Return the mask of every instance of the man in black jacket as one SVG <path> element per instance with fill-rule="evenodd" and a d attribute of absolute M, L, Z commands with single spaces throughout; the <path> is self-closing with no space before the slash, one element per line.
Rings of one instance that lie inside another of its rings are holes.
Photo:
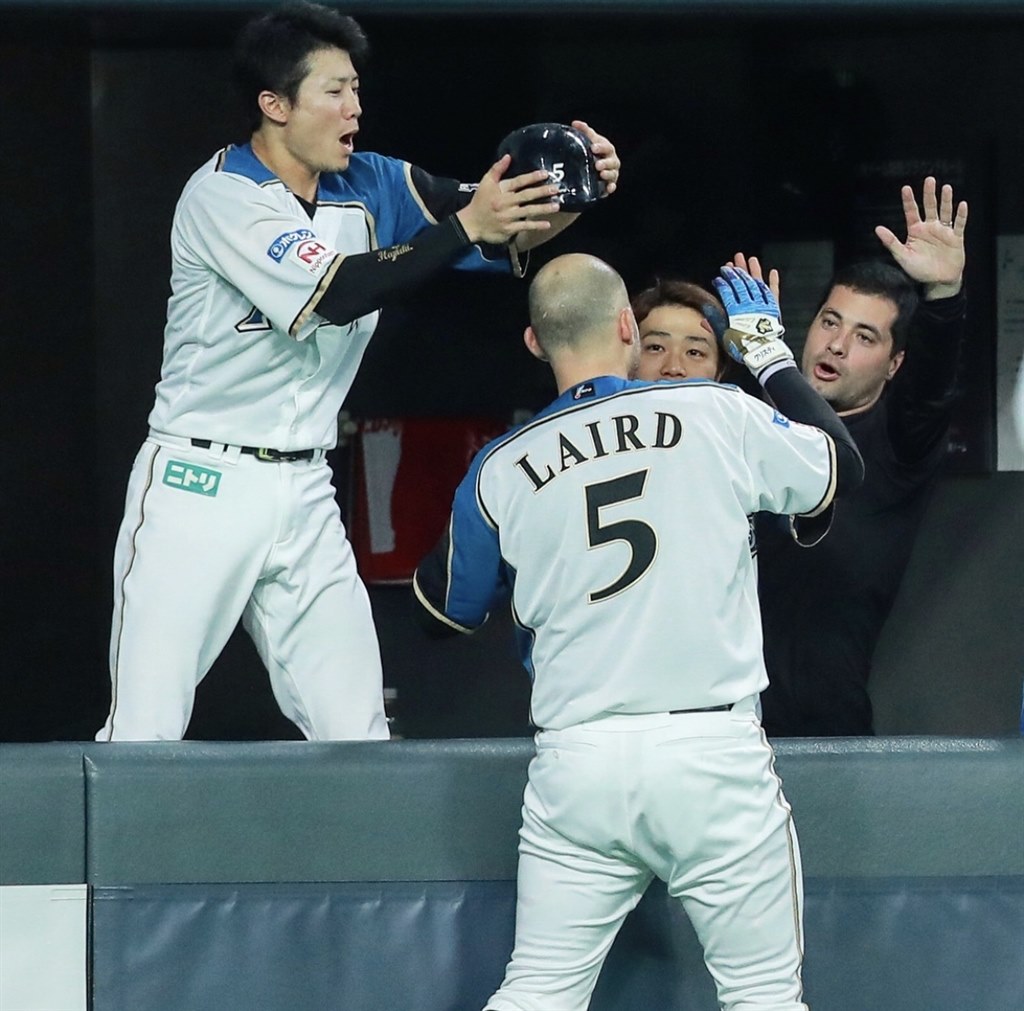
<path fill-rule="evenodd" d="M 866 262 L 840 270 L 833 278 L 809 330 L 802 361 L 803 374 L 844 420 L 866 464 L 863 487 L 843 501 L 827 537 L 810 550 L 780 534 L 776 517 L 758 517 L 759 591 L 770 685 L 762 695 L 763 725 L 770 736 L 833 736 L 873 734 L 873 718 L 867 686 L 874 649 L 896 595 L 946 449 L 946 438 L 955 401 L 965 317 L 965 301 L 962 286 L 967 205 L 962 201 L 954 208 L 952 188 L 946 184 L 939 193 L 931 176 L 923 184 L 923 216 L 910 185 L 901 190 L 907 229 L 905 242 L 881 225 L 875 232 L 896 263 Z"/>

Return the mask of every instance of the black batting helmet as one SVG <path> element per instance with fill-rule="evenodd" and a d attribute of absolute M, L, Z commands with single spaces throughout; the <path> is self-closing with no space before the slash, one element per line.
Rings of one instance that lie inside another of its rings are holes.
<path fill-rule="evenodd" d="M 557 123 L 537 123 L 520 128 L 507 135 L 499 146 L 497 154 L 499 159 L 506 154 L 511 154 L 511 165 L 505 174 L 506 178 L 542 169 L 547 171 L 553 183 L 559 183 L 558 200 L 564 210 L 579 211 L 594 204 L 604 192 L 588 138 L 580 131 L 571 126 Z"/>

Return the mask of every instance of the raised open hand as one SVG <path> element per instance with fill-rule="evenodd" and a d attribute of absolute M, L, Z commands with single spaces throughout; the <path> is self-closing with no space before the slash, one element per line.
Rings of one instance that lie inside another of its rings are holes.
<path fill-rule="evenodd" d="M 938 196 L 936 179 L 930 176 L 925 179 L 922 193 L 923 217 L 912 188 L 909 184 L 902 187 L 901 193 L 907 231 L 906 241 L 902 241 L 886 226 L 876 226 L 875 233 L 902 269 L 914 280 L 925 285 L 925 298 L 949 297 L 960 290 L 965 260 L 964 236 L 968 215 L 968 204 L 961 200 L 954 211 L 953 189 L 949 184 L 943 185 Z"/>

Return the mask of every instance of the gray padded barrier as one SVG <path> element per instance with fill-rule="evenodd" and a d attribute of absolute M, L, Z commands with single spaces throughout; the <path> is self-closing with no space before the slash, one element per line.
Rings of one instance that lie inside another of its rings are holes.
<path fill-rule="evenodd" d="M 87 750 L 88 826 L 88 875 L 91 884 L 178 882 L 426 881 L 514 879 L 521 800 L 532 743 L 528 741 L 486 740 L 478 741 L 219 744 L 101 744 Z"/>
<path fill-rule="evenodd" d="M 443 880 L 514 880 L 521 797 L 533 744 L 525 740 L 421 741 L 320 744 L 285 742 L 262 744 L 127 744 L 90 746 L 86 751 L 88 802 L 88 881 L 96 885 L 180 882 Z M 859 738 L 778 741 L 777 768 L 794 811 L 807 876 L 841 877 L 1024 874 L 1024 741 L 1017 739 Z"/>
<path fill-rule="evenodd" d="M 932 737 L 779 740 L 775 744 L 777 768 L 793 810 L 806 876 L 848 877 L 956 875 L 1024 875 L 1024 738 L 968 739 Z"/>
<path fill-rule="evenodd" d="M 514 882 L 388 882 L 187 885 L 146 885 L 129 888 L 99 888 L 94 891 L 94 1011 L 257 1011 L 478 1011 L 500 981 L 511 948 L 515 899 Z"/>
<path fill-rule="evenodd" d="M 5 874 L 36 881 L 66 872 L 68 843 L 92 888 L 92 1011 L 252 1011 L 384 1011 L 476 1011 L 499 980 L 513 940 L 518 811 L 533 743 L 529 739 L 374 743 L 0 745 L 0 843 L 18 842 L 3 858 Z M 806 873 L 806 997 L 814 1011 L 1020 1011 L 1024 1004 L 1024 739 L 893 738 L 777 741 L 777 765 L 797 822 Z M 690 924 L 657 882 L 622 928 L 599 982 L 591 1011 L 709 1011 L 716 1004 Z"/>
<path fill-rule="evenodd" d="M 521 795 L 533 742 L 518 740 L 354 744 L 128 745 L 88 747 L 89 876 L 94 885 L 94 1011 L 174 1007 L 178 1011 L 286 1011 L 314 1007 L 328 1011 L 470 1011 L 480 1008 L 501 977 L 514 935 L 515 849 Z M 806 872 L 806 1000 L 821 1011 L 923 1011 L 1021 1011 L 1024 990 L 1024 741 L 901 738 L 779 741 L 777 766 L 796 817 Z M 691 926 L 657 882 L 625 924 L 599 980 L 591 1011 L 706 1011 L 716 1002 Z"/>
<path fill-rule="evenodd" d="M 76 744 L 5 744 L 0 747 L 0 885 L 78 884 L 85 881 L 84 782 L 82 747 Z"/>
<path fill-rule="evenodd" d="M 181 884 L 94 889 L 94 1011 L 253 1011 L 390 1011 L 478 1011 L 500 982 L 513 940 L 515 886 L 511 881 L 225 885 Z M 1020 1011 L 1024 994 L 1024 878 L 807 879 L 805 911 L 805 997 L 814 1011 Z M 601 975 L 590 1011 L 710 1011 L 718 1006 L 698 943 L 683 912 L 657 881 L 621 928 Z"/>

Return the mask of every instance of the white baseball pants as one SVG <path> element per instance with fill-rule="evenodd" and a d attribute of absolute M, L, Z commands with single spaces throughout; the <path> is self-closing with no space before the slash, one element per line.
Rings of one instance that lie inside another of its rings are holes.
<path fill-rule="evenodd" d="M 283 713 L 312 740 L 381 739 L 389 737 L 384 713 L 380 653 L 367 593 L 358 573 L 335 500 L 330 468 L 324 459 L 268 463 L 217 443 L 205 450 L 177 437 L 151 435 L 139 451 L 131 474 L 114 559 L 114 606 L 110 650 L 112 697 L 110 713 L 96 740 L 181 740 L 190 720 L 196 687 L 209 670 L 241 618 L 268 671 L 274 695 Z"/>
<path fill-rule="evenodd" d="M 722 1007 L 728 1011 L 802 1011 L 802 878 L 798 846 L 789 808 L 773 768 L 774 754 L 757 722 L 753 697 L 726 712 L 609 717 L 559 731 L 540 731 L 525 794 L 520 839 L 515 947 L 502 986 L 485 1006 L 494 1011 L 586 1011 L 603 962 L 622 923 L 655 875 L 665 881 L 671 896 L 679 899 L 695 928 Z"/>

